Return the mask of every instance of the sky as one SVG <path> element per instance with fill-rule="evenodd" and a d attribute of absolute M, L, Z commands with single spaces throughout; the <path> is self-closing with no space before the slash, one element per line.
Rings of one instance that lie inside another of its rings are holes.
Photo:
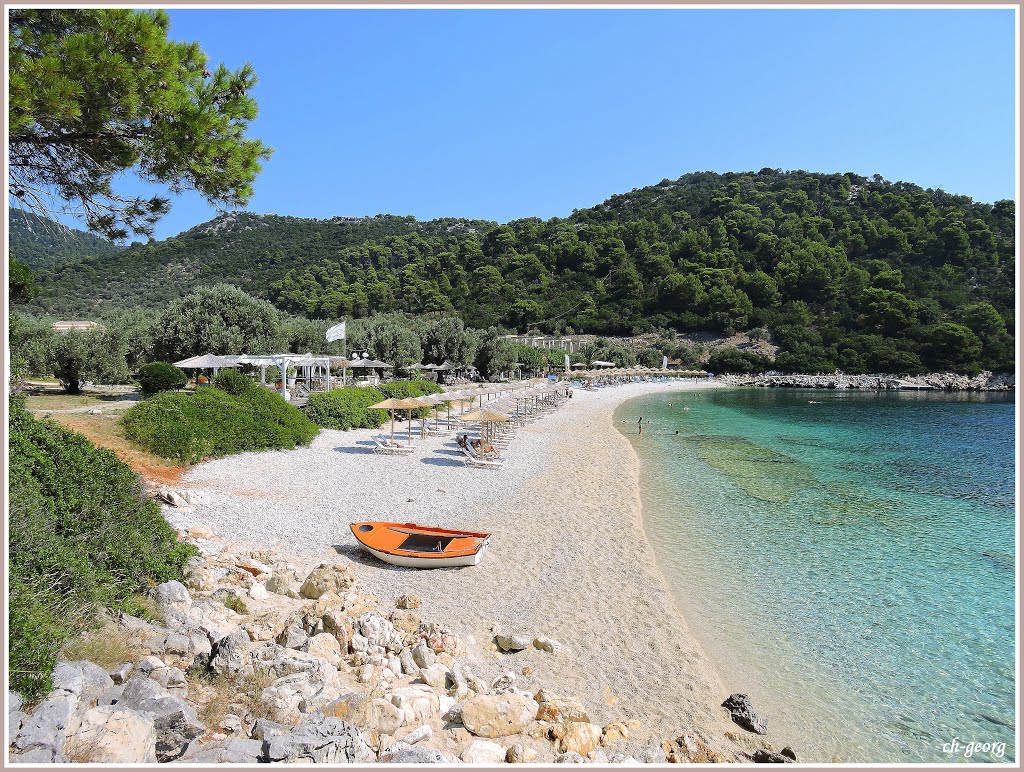
<path fill-rule="evenodd" d="M 507 221 L 524 217 L 562 217 L 622 192 L 694 171 L 755 171 L 764 167 L 881 175 L 988 201 L 1015 197 L 1014 19 L 1012 10 L 664 10 L 240 10 L 172 10 L 172 39 L 199 41 L 212 60 L 234 68 L 250 60 L 260 80 L 253 92 L 261 111 L 249 132 L 276 150 L 256 182 L 248 211 L 320 218 L 387 213 L 426 219 L 449 216 Z M 214 217 L 217 211 L 194 193 L 176 197 L 155 235 L 163 239 Z M 128 180 L 121 189 L 134 192 L 145 187 Z"/>

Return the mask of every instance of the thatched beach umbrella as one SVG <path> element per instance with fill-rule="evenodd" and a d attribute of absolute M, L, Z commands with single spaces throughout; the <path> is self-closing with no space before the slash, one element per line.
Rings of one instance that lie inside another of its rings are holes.
<path fill-rule="evenodd" d="M 391 411 L 391 444 L 394 445 L 394 414 L 397 409 L 407 409 L 409 413 L 410 430 L 407 444 L 411 444 L 411 410 L 422 406 L 422 403 L 412 398 L 398 399 L 390 398 L 369 407 L 372 409 L 385 409 Z"/>
<path fill-rule="evenodd" d="M 491 423 L 506 422 L 512 418 L 504 413 L 488 409 L 478 409 L 462 416 L 463 420 L 470 421 L 478 421 L 481 425 L 481 441 L 487 436 L 487 428 Z"/>

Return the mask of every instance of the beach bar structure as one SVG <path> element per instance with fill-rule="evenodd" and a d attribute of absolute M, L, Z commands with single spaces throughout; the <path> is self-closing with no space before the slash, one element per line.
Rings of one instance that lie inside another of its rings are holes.
<path fill-rule="evenodd" d="M 260 368 L 260 383 L 267 387 L 267 369 L 272 366 L 277 367 L 280 373 L 280 379 L 275 381 L 275 386 L 286 401 L 293 401 L 298 395 L 293 393 L 301 382 L 307 394 L 331 390 L 331 365 L 349 366 L 349 361 L 342 358 L 323 355 L 285 353 L 265 355 L 226 355 L 222 358 L 233 366 L 250 365 Z M 288 373 L 293 367 L 296 372 L 295 376 L 289 377 Z"/>

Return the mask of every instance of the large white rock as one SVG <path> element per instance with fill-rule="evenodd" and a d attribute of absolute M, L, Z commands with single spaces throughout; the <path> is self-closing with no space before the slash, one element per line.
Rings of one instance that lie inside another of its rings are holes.
<path fill-rule="evenodd" d="M 341 646 L 335 636 L 329 633 L 321 633 L 310 638 L 306 649 L 309 654 L 322 658 L 336 667 L 341 662 L 342 654 Z"/>
<path fill-rule="evenodd" d="M 462 752 L 460 757 L 464 762 L 474 764 L 499 764 L 505 761 L 507 751 L 504 747 L 496 743 L 490 741 L 477 739 L 471 742 Z"/>
<path fill-rule="evenodd" d="M 482 695 L 471 698 L 462 704 L 461 713 L 462 723 L 468 731 L 477 736 L 490 738 L 522 733 L 533 723 L 538 711 L 538 703 L 527 697 L 513 693 L 496 695 Z"/>
<path fill-rule="evenodd" d="M 153 718 L 138 711 L 113 705 L 93 708 L 81 715 L 77 731 L 68 738 L 64 751 L 69 757 L 94 762 L 132 764 L 153 764 L 157 763 L 156 748 L 157 735 Z"/>
<path fill-rule="evenodd" d="M 153 592 L 153 596 L 158 613 L 165 621 L 180 620 L 187 618 L 192 605 L 192 599 L 187 589 L 182 583 L 175 581 L 169 581 L 156 586 Z"/>
<path fill-rule="evenodd" d="M 423 684 L 411 684 L 411 685 L 395 689 L 390 693 L 390 702 L 401 710 L 402 723 L 406 725 L 424 723 L 429 721 L 439 713 L 440 705 L 438 697 L 430 686 Z"/>

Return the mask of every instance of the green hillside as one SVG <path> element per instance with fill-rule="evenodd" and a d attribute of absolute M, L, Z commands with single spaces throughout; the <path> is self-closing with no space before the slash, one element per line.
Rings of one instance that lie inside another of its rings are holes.
<path fill-rule="evenodd" d="M 168 240 L 56 269 L 37 277 L 40 307 L 61 314 L 94 312 L 106 305 L 160 305 L 197 285 L 226 279 L 288 311 L 316 318 L 360 317 L 379 312 L 452 311 L 477 328 L 499 325 L 511 330 L 632 334 L 656 328 L 727 331 L 768 328 L 782 347 L 781 366 L 788 370 L 907 371 L 925 368 L 956 369 L 971 361 L 996 370 L 1013 367 L 1014 202 L 985 204 L 937 190 L 850 174 L 822 174 L 764 169 L 756 173 L 695 173 L 623 194 L 564 219 L 523 219 L 503 225 L 451 219 L 420 223 L 411 218 L 381 216 L 357 222 L 237 214 L 225 215 Z"/>
<path fill-rule="evenodd" d="M 9 211 L 10 232 L 9 243 L 12 254 L 21 262 L 29 266 L 34 270 L 51 267 L 64 262 L 73 262 L 87 256 L 100 257 L 112 255 L 122 250 L 120 246 L 92 233 L 70 228 L 41 216 L 12 207 Z"/>

